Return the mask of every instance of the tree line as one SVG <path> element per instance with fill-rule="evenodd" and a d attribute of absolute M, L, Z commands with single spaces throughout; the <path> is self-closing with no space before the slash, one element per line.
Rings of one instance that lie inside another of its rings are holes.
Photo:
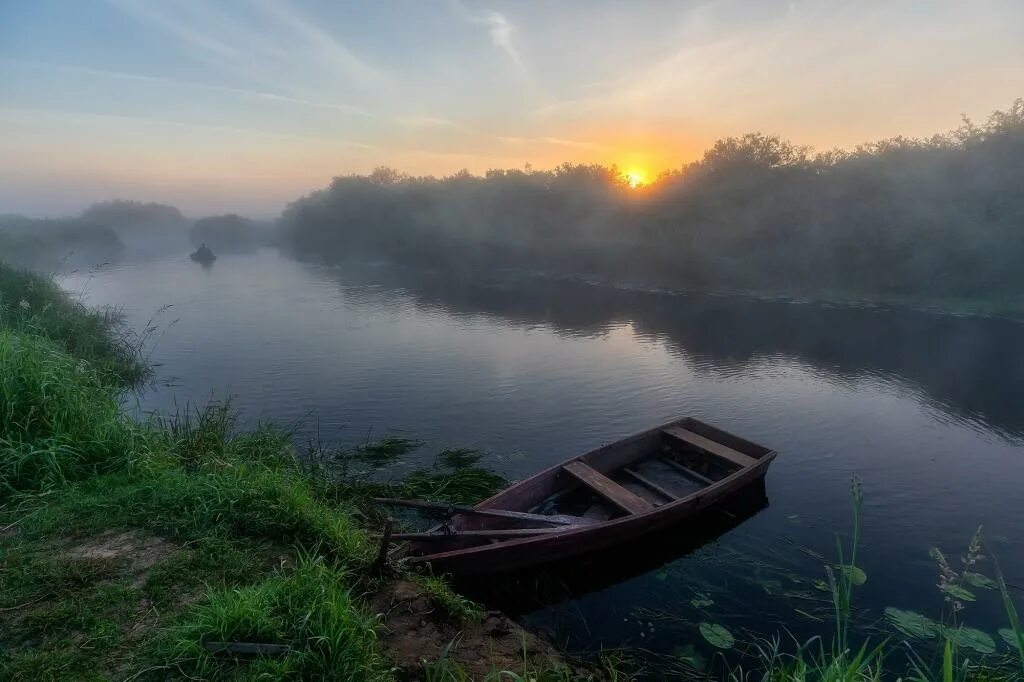
<path fill-rule="evenodd" d="M 369 174 L 336 177 L 329 186 L 289 204 L 279 221 L 281 243 L 301 257 L 336 261 L 347 258 L 371 258 L 464 273 L 507 267 L 592 276 L 606 281 L 686 288 L 723 288 L 815 294 L 960 296 L 989 298 L 1024 293 L 1024 110 L 1024 99 L 1018 99 L 1005 111 L 996 111 L 980 125 L 965 118 L 957 129 L 925 139 L 898 137 L 847 149 L 817 153 L 775 136 L 756 133 L 719 140 L 697 160 L 634 190 L 615 166 L 564 164 L 552 170 L 493 170 L 480 177 L 464 171 L 444 178 L 408 176 L 388 167 Z"/>

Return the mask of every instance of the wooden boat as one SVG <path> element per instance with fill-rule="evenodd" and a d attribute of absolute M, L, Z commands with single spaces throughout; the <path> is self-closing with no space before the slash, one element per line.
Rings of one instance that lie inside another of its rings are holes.
<path fill-rule="evenodd" d="M 400 551 L 414 561 L 430 563 L 438 572 L 461 574 L 509 572 L 604 549 L 678 523 L 760 482 L 777 453 L 693 418 L 682 418 L 583 454 L 541 472 L 470 508 L 399 500 L 380 500 L 387 503 L 447 510 L 447 520 L 427 533 L 395 534 L 392 539 L 409 541 Z"/>

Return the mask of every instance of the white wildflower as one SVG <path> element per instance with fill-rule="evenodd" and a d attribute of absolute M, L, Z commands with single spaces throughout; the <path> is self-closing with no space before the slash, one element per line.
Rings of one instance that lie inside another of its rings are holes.
<path fill-rule="evenodd" d="M 23 299 L 22 299 L 19 304 L 20 308 L 26 310 L 30 309 L 30 304 L 27 300 Z"/>

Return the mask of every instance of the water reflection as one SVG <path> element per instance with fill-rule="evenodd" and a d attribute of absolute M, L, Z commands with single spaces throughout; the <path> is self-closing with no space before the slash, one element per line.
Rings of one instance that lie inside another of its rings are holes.
<path fill-rule="evenodd" d="M 691 360 L 696 370 L 727 376 L 745 376 L 767 360 L 793 358 L 837 380 L 854 386 L 865 379 L 908 382 L 919 389 L 922 400 L 955 419 L 978 423 L 1012 438 L 1024 435 L 1024 410 L 1020 393 L 1024 378 L 1024 323 L 1009 319 L 945 315 L 907 309 L 798 303 L 736 296 L 689 295 L 642 292 L 596 286 L 578 282 L 509 274 L 483 282 L 385 266 L 372 268 L 352 265 L 336 272 L 349 300 L 377 306 L 397 297 L 410 297 L 418 309 L 465 317 L 490 315 L 520 326 L 544 325 L 567 337 L 605 337 L 627 322 L 636 336 L 658 341 Z"/>
<path fill-rule="evenodd" d="M 541 569 L 518 572 L 488 581 L 468 580 L 457 583 L 463 592 L 515 616 L 603 590 L 649 573 L 684 557 L 714 541 L 749 520 L 769 506 L 763 480 L 746 489 L 721 506 L 714 507 L 688 519 L 684 525 L 640 537 L 630 542 L 564 562 L 546 565 Z"/>

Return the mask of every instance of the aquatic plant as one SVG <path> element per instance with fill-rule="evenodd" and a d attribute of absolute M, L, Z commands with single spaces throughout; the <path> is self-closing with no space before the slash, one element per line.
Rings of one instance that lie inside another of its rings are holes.
<path fill-rule="evenodd" d="M 961 614 L 975 596 L 967 587 L 978 589 L 999 588 L 1011 627 L 1000 629 L 999 635 L 1019 660 L 1019 673 L 1024 675 L 1024 637 L 1014 604 L 1000 573 L 994 581 L 979 572 L 979 565 L 984 559 L 981 527 L 974 532 L 959 568 L 954 568 L 944 553 L 935 547 L 930 553 L 938 568 L 938 588 L 950 610 L 948 622 L 932 619 L 922 614 L 893 607 L 885 609 L 885 621 L 908 639 L 896 647 L 889 638 L 871 647 L 867 640 L 856 651 L 848 647 L 853 587 L 864 582 L 855 570 L 835 570 L 826 565 L 829 589 L 833 597 L 834 625 L 831 645 L 826 647 L 823 636 L 814 637 L 790 651 L 783 649 L 780 638 L 756 640 L 753 644 L 754 661 L 727 667 L 724 676 L 734 682 L 753 680 L 798 682 L 823 681 L 863 682 L 880 680 L 900 669 L 907 671 L 899 678 L 916 682 L 984 680 L 994 681 L 1015 679 L 1012 667 L 1002 658 L 987 658 L 997 653 L 997 643 L 988 633 L 962 624 Z M 855 567 L 860 530 L 859 517 L 863 494 L 859 479 L 854 477 L 851 486 L 854 514 L 853 540 L 846 563 L 842 544 L 838 542 L 839 566 Z M 927 657 L 929 642 L 936 640 L 939 644 L 934 657 Z M 902 652 L 903 665 L 889 663 L 896 652 Z"/>
<path fill-rule="evenodd" d="M 701 634 L 708 643 L 717 648 L 722 649 L 730 649 L 734 646 L 735 642 L 734 638 L 727 628 L 719 624 L 714 624 L 705 622 L 701 622 L 698 627 Z"/>

